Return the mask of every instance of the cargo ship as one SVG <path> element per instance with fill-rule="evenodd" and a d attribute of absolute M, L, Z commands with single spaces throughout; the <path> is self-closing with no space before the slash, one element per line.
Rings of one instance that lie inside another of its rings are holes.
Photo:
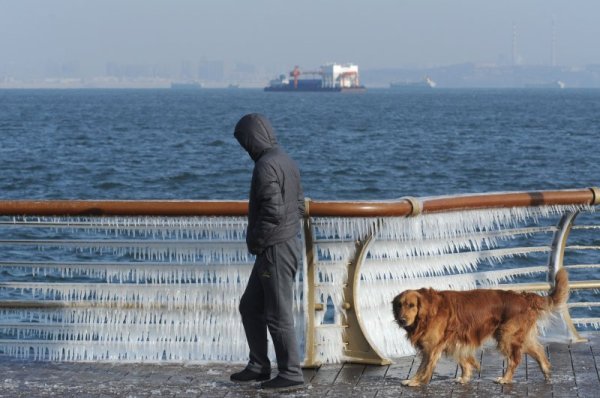
<path fill-rule="evenodd" d="M 338 64 L 332 63 L 330 64 L 322 65 L 318 70 L 312 71 L 301 70 L 297 65 L 288 75 L 282 74 L 276 79 L 270 81 L 269 86 L 265 87 L 263 91 L 275 92 L 363 92 L 367 89 L 359 83 L 359 79 L 358 66 L 353 64 Z M 300 77 L 302 76 L 311 76 L 309 77 Z"/>

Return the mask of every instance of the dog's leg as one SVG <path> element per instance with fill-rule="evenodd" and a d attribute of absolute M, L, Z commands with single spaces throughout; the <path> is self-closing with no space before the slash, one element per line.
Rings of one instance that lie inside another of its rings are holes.
<path fill-rule="evenodd" d="M 437 363 L 440 358 L 443 351 L 443 347 L 437 347 L 430 351 L 423 351 L 423 359 L 414 377 L 411 379 L 403 381 L 402 384 L 406 386 L 417 386 L 425 384 L 428 384 L 432 377 L 433 372 Z"/>
<path fill-rule="evenodd" d="M 435 368 L 443 352 L 443 347 L 436 347 L 431 354 L 431 356 L 429 361 L 421 376 L 421 380 L 422 384 L 428 384 L 431 379 Z"/>
<path fill-rule="evenodd" d="M 543 346 L 538 342 L 536 337 L 531 337 L 526 343 L 524 351 L 535 359 L 544 375 L 545 379 L 548 381 L 550 380 L 551 366 L 548 360 L 544 350 Z"/>
<path fill-rule="evenodd" d="M 468 358 L 471 365 L 479 371 L 481 370 L 481 366 L 479 362 L 476 360 L 474 356 L 471 356 Z"/>
<path fill-rule="evenodd" d="M 422 358 L 418 370 L 412 378 L 402 381 L 401 384 L 405 386 L 409 386 L 413 387 L 421 385 L 420 376 L 423 372 L 426 367 L 430 359 L 430 353 L 423 351 L 422 354 Z"/>
<path fill-rule="evenodd" d="M 512 379 L 515 371 L 521 360 L 524 351 L 535 327 L 536 316 L 531 316 L 531 313 L 526 313 L 521 316 L 513 317 L 498 329 L 497 334 L 498 347 L 507 360 L 507 367 L 504 375 L 496 380 L 497 383 L 504 384 L 512 383 Z"/>
<path fill-rule="evenodd" d="M 507 359 L 507 367 L 505 372 L 503 376 L 497 379 L 496 382 L 500 384 L 508 384 L 512 383 L 512 379 L 515 371 L 521 360 L 522 356 L 522 345 L 515 341 L 511 341 L 510 337 L 503 336 L 503 340 L 499 347 L 501 351 Z"/>
<path fill-rule="evenodd" d="M 402 385 L 409 386 L 413 387 L 428 383 L 429 379 L 424 380 L 427 370 L 430 366 L 432 359 L 432 355 L 434 354 L 426 350 L 422 350 L 422 359 L 418 369 L 414 376 L 410 379 L 402 381 Z"/>
<path fill-rule="evenodd" d="M 456 379 L 456 382 L 463 384 L 465 384 L 469 382 L 471 378 L 472 373 L 472 369 L 471 364 L 468 359 L 467 357 L 461 357 L 459 360 L 459 365 L 461 369 L 461 376 Z"/>
<path fill-rule="evenodd" d="M 465 384 L 469 382 L 472 376 L 472 369 L 475 368 L 480 371 L 480 365 L 478 361 L 471 355 L 466 355 L 468 356 L 463 356 L 459 358 L 459 363 L 461 370 L 461 377 L 458 377 L 456 380 L 458 383 Z"/>

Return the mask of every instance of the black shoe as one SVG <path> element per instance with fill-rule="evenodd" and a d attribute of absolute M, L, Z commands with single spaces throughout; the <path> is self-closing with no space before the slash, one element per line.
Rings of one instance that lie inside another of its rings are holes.
<path fill-rule="evenodd" d="M 283 377 L 278 376 L 273 379 L 260 384 L 262 389 L 279 390 L 298 388 L 302 387 L 304 385 L 304 381 L 295 381 L 283 378 Z"/>
<path fill-rule="evenodd" d="M 252 371 L 248 369 L 241 370 L 243 371 L 235 373 L 230 376 L 230 380 L 236 382 L 262 381 L 270 379 L 270 373 L 260 373 Z"/>

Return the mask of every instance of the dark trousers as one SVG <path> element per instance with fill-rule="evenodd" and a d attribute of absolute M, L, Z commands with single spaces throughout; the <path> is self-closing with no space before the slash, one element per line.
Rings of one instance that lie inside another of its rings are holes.
<path fill-rule="evenodd" d="M 256 259 L 245 291 L 241 298 L 239 308 L 250 352 L 247 369 L 257 372 L 265 373 L 271 371 L 271 364 L 268 355 L 268 349 L 267 328 L 271 336 L 276 354 L 279 375 L 284 378 L 296 381 L 302 381 L 303 377 L 294 327 L 293 306 L 293 290 L 296 272 L 301 261 L 299 239 L 294 238 L 282 243 L 276 244 L 267 248 Z"/>

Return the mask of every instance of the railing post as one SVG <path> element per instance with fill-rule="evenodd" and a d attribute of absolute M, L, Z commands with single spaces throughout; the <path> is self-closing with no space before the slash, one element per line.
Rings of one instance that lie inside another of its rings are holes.
<path fill-rule="evenodd" d="M 303 225 L 306 261 L 306 272 L 304 276 L 304 291 L 306 299 L 306 310 L 305 341 L 305 359 L 303 365 L 306 368 L 314 368 L 318 367 L 322 364 L 316 360 L 316 336 L 315 313 L 316 309 L 315 300 L 315 279 L 316 257 L 312 225 L 309 211 L 310 199 L 305 199 L 305 213 Z"/>
<path fill-rule="evenodd" d="M 571 211 L 564 214 L 561 218 L 557 226 L 557 230 L 553 237 L 549 259 L 548 282 L 553 286 L 555 283 L 555 277 L 558 270 L 564 266 L 564 254 L 568 237 L 575 219 L 579 213 L 578 211 Z M 580 336 L 573 323 L 568 309 L 565 305 L 560 311 L 561 315 L 567 326 L 572 339 L 576 342 L 583 342 L 588 340 Z"/>

